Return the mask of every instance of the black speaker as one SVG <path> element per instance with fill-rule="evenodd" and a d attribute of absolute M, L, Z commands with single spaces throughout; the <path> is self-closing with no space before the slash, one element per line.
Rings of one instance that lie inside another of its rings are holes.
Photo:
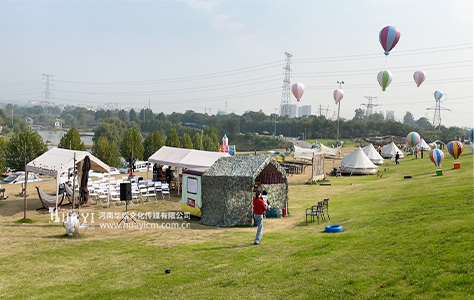
<path fill-rule="evenodd" d="M 132 200 L 131 185 L 131 183 L 127 182 L 129 183 L 120 183 L 120 200 L 123 201 L 128 201 Z"/>

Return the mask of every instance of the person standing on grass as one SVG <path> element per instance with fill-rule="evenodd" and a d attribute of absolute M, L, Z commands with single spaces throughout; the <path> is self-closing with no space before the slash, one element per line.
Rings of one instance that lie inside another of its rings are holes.
<path fill-rule="evenodd" d="M 400 156 L 397 150 L 395 157 L 395 162 L 398 166 L 399 162 L 400 161 L 398 161 L 400 157 Z"/>
<path fill-rule="evenodd" d="M 253 203 L 254 219 L 257 226 L 257 231 L 254 243 L 254 245 L 259 245 L 262 237 L 263 227 L 263 216 L 267 208 L 265 203 L 263 199 L 261 197 L 261 193 L 257 191 L 255 195 L 255 198 L 253 198 Z"/>

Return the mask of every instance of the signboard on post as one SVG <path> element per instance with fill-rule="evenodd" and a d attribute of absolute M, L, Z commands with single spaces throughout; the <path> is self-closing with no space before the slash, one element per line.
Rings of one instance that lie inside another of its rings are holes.
<path fill-rule="evenodd" d="M 319 180 L 323 180 L 325 178 L 324 165 L 324 153 L 320 152 L 316 153 L 313 153 L 312 166 L 312 177 L 310 181 L 315 182 Z"/>

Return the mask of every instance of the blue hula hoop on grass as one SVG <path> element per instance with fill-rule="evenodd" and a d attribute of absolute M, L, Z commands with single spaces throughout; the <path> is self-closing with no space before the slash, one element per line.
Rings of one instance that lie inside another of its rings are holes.
<path fill-rule="evenodd" d="M 334 233 L 337 232 L 342 232 L 343 230 L 342 226 L 340 225 L 329 225 L 325 227 L 325 231 L 328 232 Z"/>

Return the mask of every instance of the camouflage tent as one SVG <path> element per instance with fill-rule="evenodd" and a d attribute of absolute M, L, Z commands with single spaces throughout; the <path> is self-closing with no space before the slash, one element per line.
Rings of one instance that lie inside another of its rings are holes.
<path fill-rule="evenodd" d="M 253 206 L 252 201 L 255 188 L 261 191 L 267 190 L 270 204 L 280 208 L 287 207 L 288 201 L 288 184 L 285 170 L 272 157 L 265 155 L 247 155 L 245 156 L 221 157 L 201 176 L 202 200 L 202 215 L 200 223 L 205 225 L 220 226 L 252 225 L 253 215 Z"/>

